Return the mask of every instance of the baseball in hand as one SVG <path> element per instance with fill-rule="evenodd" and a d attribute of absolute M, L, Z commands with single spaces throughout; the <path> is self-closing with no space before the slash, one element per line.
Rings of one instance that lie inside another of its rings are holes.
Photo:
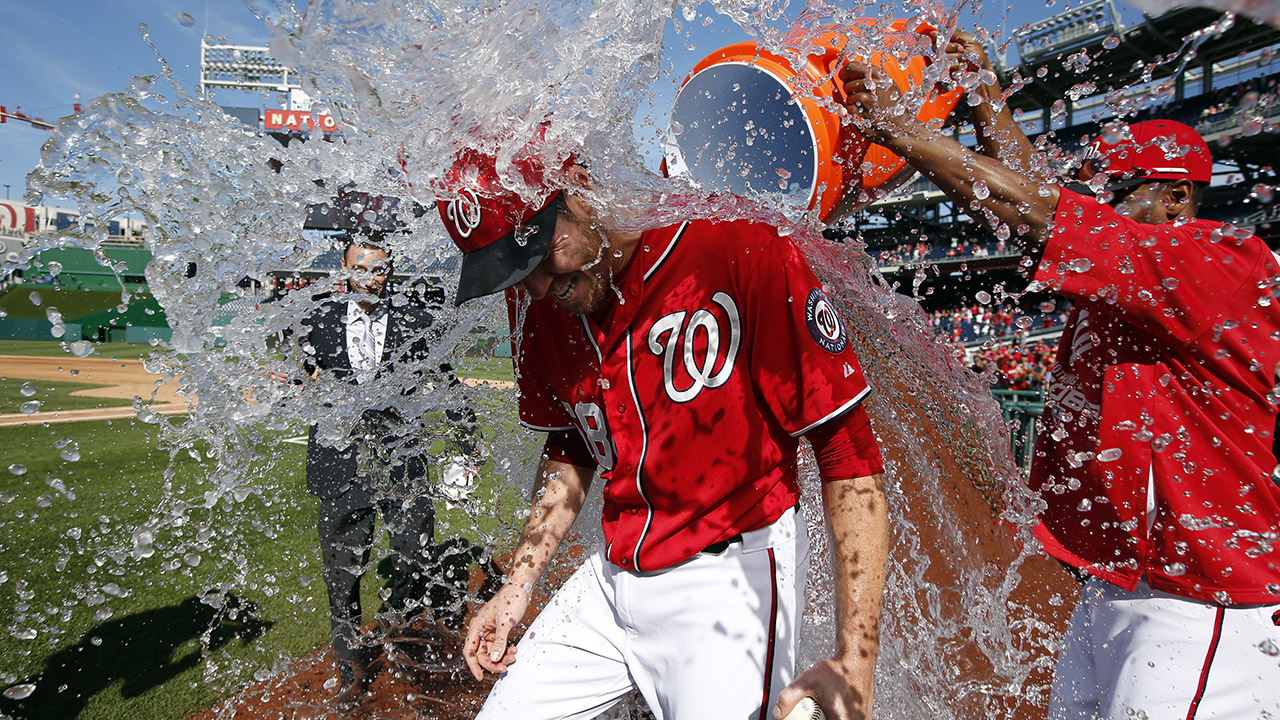
<path fill-rule="evenodd" d="M 783 720 L 826 720 L 826 716 L 821 708 L 812 697 L 805 697 L 798 702 Z"/>

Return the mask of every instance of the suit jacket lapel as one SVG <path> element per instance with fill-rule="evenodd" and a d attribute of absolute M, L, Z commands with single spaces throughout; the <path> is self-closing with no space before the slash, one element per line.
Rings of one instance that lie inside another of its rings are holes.
<path fill-rule="evenodd" d="M 349 372 L 351 367 L 347 338 L 346 315 L 347 307 L 345 302 L 334 302 L 328 317 L 328 324 L 332 345 L 336 350 L 334 358 L 334 368 Z"/>
<path fill-rule="evenodd" d="M 387 366 L 394 360 L 393 352 L 399 349 L 401 345 L 401 319 L 397 310 L 390 302 L 390 298 L 384 298 L 383 302 L 388 303 L 386 322 L 386 332 L 382 352 L 380 358 L 380 367 Z"/>

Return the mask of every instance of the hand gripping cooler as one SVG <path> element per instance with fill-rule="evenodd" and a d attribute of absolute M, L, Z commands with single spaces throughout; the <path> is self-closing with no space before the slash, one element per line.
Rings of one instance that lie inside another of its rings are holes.
<path fill-rule="evenodd" d="M 834 108 L 846 97 L 838 77 L 850 36 L 874 38 L 886 46 L 865 56 L 855 49 L 852 56 L 883 69 L 902 91 L 923 86 L 930 58 L 921 54 L 931 41 L 926 34 L 934 29 L 924 24 L 908 30 L 908 20 L 896 20 L 882 30 L 875 20 L 864 20 L 843 31 L 831 30 L 795 40 L 791 59 L 761 49 L 754 43 L 738 43 L 715 51 L 697 64 L 678 92 L 672 108 L 670 130 L 676 144 L 669 146 L 662 170 L 669 175 L 688 173 L 707 191 L 758 197 L 774 195 L 789 215 L 817 208 L 820 220 L 830 223 L 863 207 L 907 180 L 915 172 L 901 158 L 862 137 L 850 122 L 842 123 Z M 943 93 L 931 89 L 917 116 L 920 122 L 943 122 L 954 109 L 962 93 L 958 90 Z"/>

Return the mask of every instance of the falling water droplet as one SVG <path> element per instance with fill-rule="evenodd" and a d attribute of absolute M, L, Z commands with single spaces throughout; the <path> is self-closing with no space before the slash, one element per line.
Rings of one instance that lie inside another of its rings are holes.
<path fill-rule="evenodd" d="M 42 405 L 41 401 L 35 400 L 20 403 L 19 410 L 25 414 L 30 414 L 38 411 Z"/>
<path fill-rule="evenodd" d="M 36 382 L 29 381 L 22 384 L 19 391 L 22 396 L 31 397 L 36 393 L 37 389 Z"/>
<path fill-rule="evenodd" d="M 189 14 L 184 12 L 177 15 L 177 20 L 180 25 L 185 28 L 191 28 L 194 24 L 194 18 Z"/>
<path fill-rule="evenodd" d="M 133 553 L 134 557 L 139 559 L 151 557 L 155 553 L 154 544 L 154 537 L 150 532 L 143 530 L 135 531 Z"/>
<path fill-rule="evenodd" d="M 14 464 L 8 465 L 8 469 L 10 473 L 16 476 L 24 475 L 27 471 L 26 467 L 20 464 Z"/>
<path fill-rule="evenodd" d="M 31 683 L 25 683 L 12 686 L 6 689 L 3 693 L 4 697 L 11 700 L 22 700 L 32 695 L 36 688 L 36 685 Z"/>
<path fill-rule="evenodd" d="M 80 340 L 69 344 L 70 351 L 77 357 L 86 357 L 94 351 L 94 346 L 90 341 Z"/>
<path fill-rule="evenodd" d="M 39 306 L 44 301 L 40 293 L 36 291 L 32 291 L 28 296 L 30 301 L 34 305 Z"/>

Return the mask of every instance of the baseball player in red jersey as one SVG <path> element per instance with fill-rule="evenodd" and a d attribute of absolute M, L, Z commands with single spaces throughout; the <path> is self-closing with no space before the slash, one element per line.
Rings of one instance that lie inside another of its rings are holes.
<path fill-rule="evenodd" d="M 1048 553 L 1089 576 L 1058 658 L 1050 706 L 1054 720 L 1280 717 L 1280 556 L 1280 489 L 1274 481 L 1277 367 L 1280 362 L 1280 266 L 1270 249 L 1255 235 L 1195 217 L 1213 169 L 1209 149 L 1197 132 L 1178 122 L 1156 120 L 1133 124 L 1124 139 L 1094 141 L 1080 177 L 1102 192 L 1095 200 L 1054 184 L 1041 184 L 928 129 L 900 123 L 890 111 L 894 96 L 866 78 L 876 72 L 855 63 L 843 70 L 850 110 L 860 116 L 872 138 L 901 154 L 964 207 L 978 199 L 973 186 L 982 180 L 991 195 L 980 202 L 993 219 L 1015 229 L 1036 282 L 1075 302 L 1057 352 L 1030 480 L 1045 505 L 1035 531 Z M 974 115 L 981 132 L 1017 130 L 1009 113 L 985 106 Z"/>
<path fill-rule="evenodd" d="M 592 718 L 638 687 L 658 720 L 698 717 L 758 720 L 784 715 L 804 696 L 815 697 L 831 718 L 870 718 L 887 543 L 881 457 L 861 402 L 869 391 L 836 310 L 796 247 L 772 228 L 747 222 L 693 221 L 636 234 L 610 230 L 587 202 L 587 173 L 575 164 L 547 173 L 536 156 L 518 156 L 512 166 L 527 186 L 545 190 L 533 204 L 502 188 L 492 158 L 467 151 L 446 177 L 447 194 L 439 202 L 442 219 L 464 255 L 457 302 L 506 289 L 516 346 L 520 420 L 547 435 L 531 515 L 520 536 L 507 584 L 471 620 L 464 653 L 473 673 L 503 672 L 479 718 Z M 796 679 L 794 668 L 808 554 L 806 527 L 798 513 L 797 450 L 801 435 L 812 441 L 823 481 L 823 502 L 833 537 L 839 634 L 836 654 Z M 603 544 L 556 594 L 514 650 L 507 636 L 528 610 L 529 595 L 577 515 L 597 470 L 604 481 Z"/>

